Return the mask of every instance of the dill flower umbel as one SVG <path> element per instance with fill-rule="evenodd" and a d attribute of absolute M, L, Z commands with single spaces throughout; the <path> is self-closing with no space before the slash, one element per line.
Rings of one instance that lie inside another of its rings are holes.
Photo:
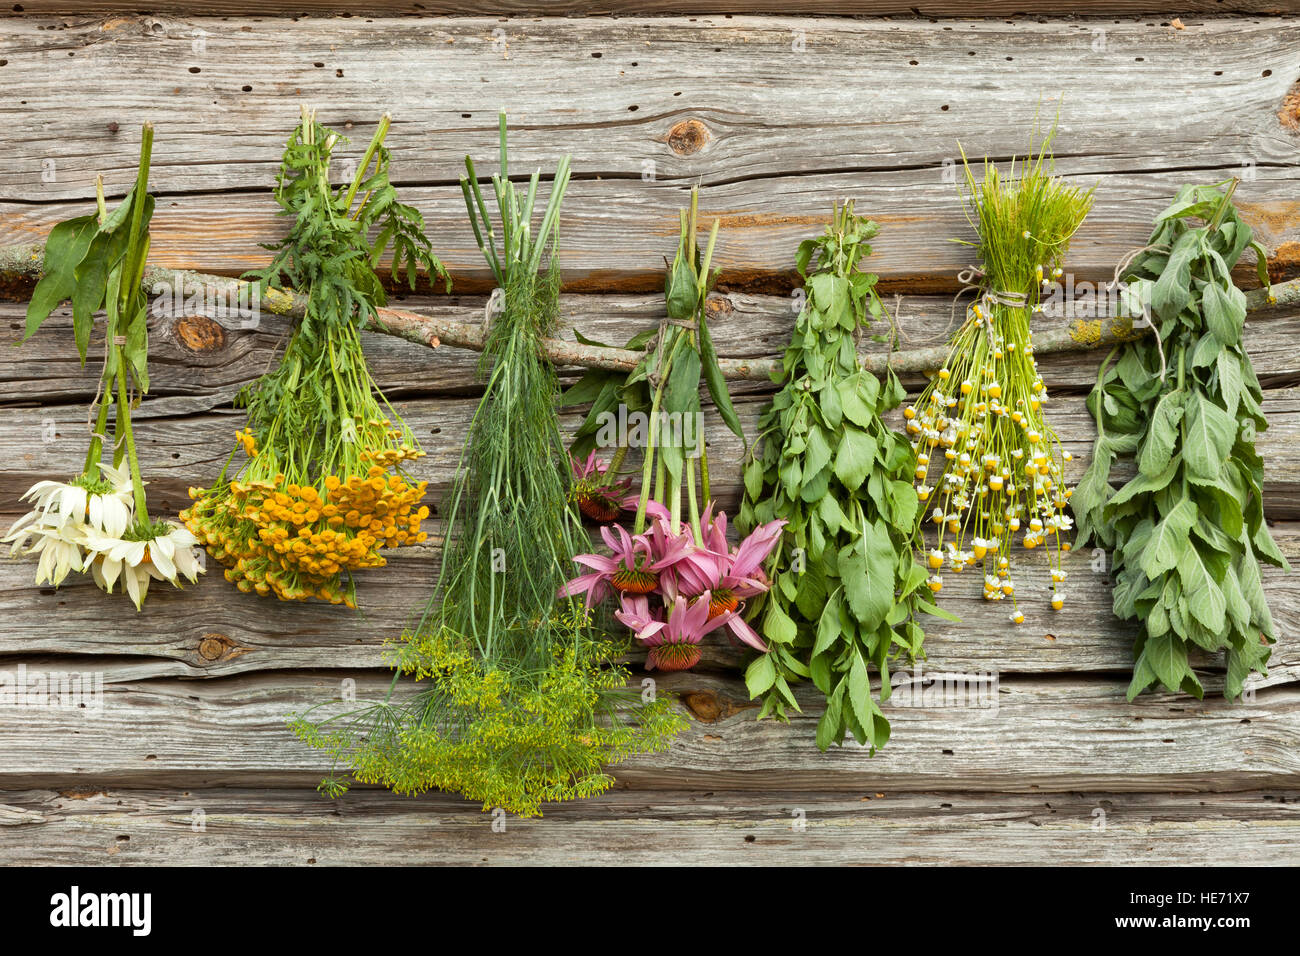
<path fill-rule="evenodd" d="M 916 401 L 904 411 L 905 429 L 917 454 L 915 485 L 918 499 L 926 505 L 938 542 L 927 558 L 932 570 L 948 565 L 954 573 L 981 563 L 985 571 L 985 600 L 1017 599 L 1010 575 L 1010 550 L 1017 533 L 1024 548 L 1046 547 L 1050 552 L 1052 608 L 1063 607 L 1061 556 L 1074 523 L 1066 511 L 1072 491 L 1065 484 L 1064 465 L 1069 459 L 1045 414 L 1049 396 L 1034 355 L 1030 319 L 1038 310 L 1045 283 L 1061 274 L 1060 264 L 1071 238 L 1090 209 L 1092 191 L 1076 189 L 1051 175 L 1045 144 L 1042 152 L 1003 179 L 994 165 L 986 164 L 982 183 L 965 167 L 969 195 L 968 218 L 979 233 L 980 267 L 973 271 L 978 298 L 967 308 L 965 321 L 954 337 L 948 359 Z M 933 591 L 943 586 L 937 572 L 929 580 Z M 1019 624 L 1024 616 L 1017 610 L 1010 619 Z"/>

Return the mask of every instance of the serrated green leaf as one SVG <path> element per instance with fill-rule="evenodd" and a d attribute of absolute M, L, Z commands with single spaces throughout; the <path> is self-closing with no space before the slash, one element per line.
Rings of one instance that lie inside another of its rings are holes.
<path fill-rule="evenodd" d="M 760 655 L 751 662 L 746 669 L 744 677 L 751 701 L 763 694 L 772 687 L 777 677 L 776 669 L 771 652 Z"/>
<path fill-rule="evenodd" d="M 1190 547 L 1188 540 L 1188 534 L 1197 517 L 1197 509 L 1191 499 L 1184 495 L 1175 507 L 1157 523 L 1151 536 L 1141 553 L 1140 566 L 1145 574 L 1152 579 L 1177 566 L 1182 550 Z"/>

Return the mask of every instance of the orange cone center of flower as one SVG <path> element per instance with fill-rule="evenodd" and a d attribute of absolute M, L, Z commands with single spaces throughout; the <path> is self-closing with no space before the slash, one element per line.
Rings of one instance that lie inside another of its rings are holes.
<path fill-rule="evenodd" d="M 648 656 L 649 663 L 659 670 L 666 671 L 677 671 L 689 669 L 697 664 L 701 660 L 702 652 L 700 645 L 685 643 L 673 643 L 653 646 L 649 651 Z"/>
<path fill-rule="evenodd" d="M 626 593 L 639 594 L 648 594 L 654 591 L 658 583 L 658 577 L 654 572 L 638 569 L 630 569 L 622 566 L 611 576 L 611 582 L 617 589 Z"/>
<path fill-rule="evenodd" d="M 712 592 L 709 607 L 709 620 L 738 609 L 739 604 L 738 598 L 730 588 L 721 588 Z"/>

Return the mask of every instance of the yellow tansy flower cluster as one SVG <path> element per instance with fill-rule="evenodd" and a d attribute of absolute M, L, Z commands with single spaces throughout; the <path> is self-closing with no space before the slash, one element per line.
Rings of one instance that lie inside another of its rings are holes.
<path fill-rule="evenodd" d="M 251 474 L 206 489 L 190 488 L 193 505 L 180 514 L 187 526 L 218 562 L 225 566 L 225 577 L 243 591 L 290 600 L 315 598 L 356 607 L 351 575 L 355 570 L 385 566 L 380 550 L 420 543 L 428 537 L 419 527 L 430 511 L 420 504 L 428 483 L 410 483 L 398 468 L 402 463 L 425 454 L 405 443 L 395 448 L 361 450 L 358 456 L 365 473 L 325 475 L 317 484 L 290 481 L 280 469 L 264 479 Z M 252 432 L 246 429 L 235 436 L 250 460 L 249 472 L 265 472 L 267 456 L 259 452 Z M 402 433 L 394 429 L 386 434 L 398 438 Z M 368 424 L 386 426 L 386 420 Z"/>

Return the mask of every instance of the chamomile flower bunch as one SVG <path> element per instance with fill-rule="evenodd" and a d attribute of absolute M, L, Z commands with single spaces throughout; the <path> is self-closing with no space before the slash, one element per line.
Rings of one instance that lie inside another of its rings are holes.
<path fill-rule="evenodd" d="M 982 567 L 986 601 L 1012 600 L 1011 622 L 1021 624 L 1010 550 L 1017 537 L 1024 547 L 1050 549 L 1051 605 L 1058 610 L 1065 604 L 1061 552 L 1068 549 L 1072 520 L 1066 511 L 1071 493 L 1063 474 L 1071 453 L 1064 450 L 1046 415 L 1049 395 L 1036 363 L 1030 326 L 1047 286 L 1061 275 L 1061 264 L 1070 240 L 1091 207 L 1092 191 L 1071 186 L 1053 175 L 1046 142 L 1041 151 L 1004 176 L 987 161 L 981 182 L 966 163 L 967 217 L 979 235 L 980 263 L 972 283 L 978 292 L 952 342 L 949 357 L 914 404 L 904 410 L 905 428 L 916 454 L 915 484 L 921 521 L 933 526 L 935 542 L 925 555 L 931 591 L 941 590 L 944 574 Z"/>
<path fill-rule="evenodd" d="M 75 342 L 84 365 L 95 314 L 104 309 L 106 352 L 99 392 L 92 407 L 93 432 L 82 471 L 68 481 L 40 480 L 23 497 L 33 509 L 18 520 L 3 539 L 12 552 L 37 557 L 36 584 L 61 585 L 72 572 L 88 573 L 105 592 L 126 592 L 139 610 L 152 581 L 165 580 L 179 587 L 183 578 L 194 582 L 203 569 L 193 535 L 170 520 L 150 520 L 131 420 L 132 406 L 147 389 L 148 307 L 140 284 L 149 245 L 148 225 L 155 204 L 147 189 L 153 130 L 145 124 L 136 183 L 118 208 L 109 213 L 100 181 L 97 213 L 56 224 L 46 244 L 44 274 L 34 290 L 27 314 L 27 336 L 31 336 L 62 301 L 72 299 Z M 114 409 L 111 454 L 106 461 L 110 408 Z"/>

